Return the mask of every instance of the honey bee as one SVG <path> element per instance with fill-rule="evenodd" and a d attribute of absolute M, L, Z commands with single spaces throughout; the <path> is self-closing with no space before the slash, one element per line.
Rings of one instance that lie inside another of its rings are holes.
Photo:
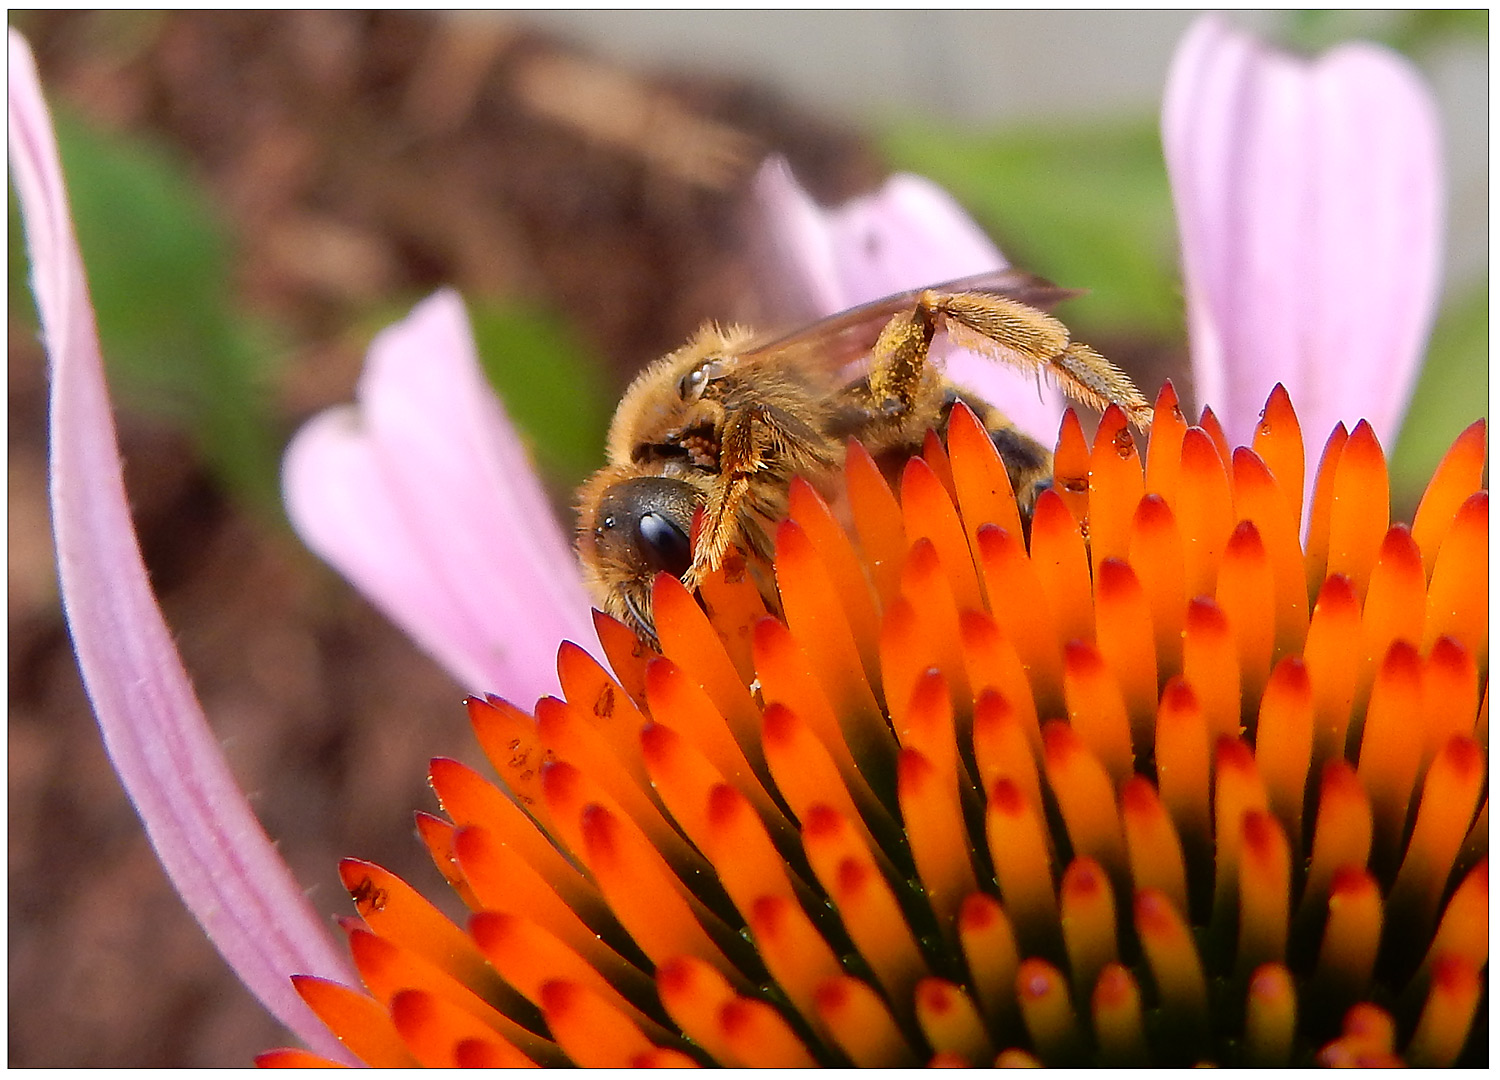
<path fill-rule="evenodd" d="M 939 330 L 957 344 L 1030 371 L 1050 375 L 1068 396 L 1099 409 L 1115 402 L 1143 430 L 1151 424 L 1150 405 L 1126 376 L 1088 346 L 1072 341 L 1066 326 L 1043 310 L 1074 294 L 1028 274 L 1007 270 L 904 293 L 863 305 L 776 340 L 761 341 L 748 329 L 705 325 L 686 345 L 649 365 L 630 385 L 616 410 L 607 439 L 607 463 L 579 489 L 577 548 L 588 584 L 600 608 L 655 644 L 651 597 L 654 576 L 667 571 L 694 589 L 736 547 L 763 569 L 773 556 L 775 525 L 787 515 L 789 482 L 799 474 L 824 491 L 843 464 L 848 438 L 855 437 L 877 458 L 920 453 L 928 429 L 944 437 L 951 408 L 961 400 L 980 417 L 998 450 L 1025 517 L 1051 480 L 1051 452 L 1011 424 L 997 408 L 948 381 L 928 354 Z"/>

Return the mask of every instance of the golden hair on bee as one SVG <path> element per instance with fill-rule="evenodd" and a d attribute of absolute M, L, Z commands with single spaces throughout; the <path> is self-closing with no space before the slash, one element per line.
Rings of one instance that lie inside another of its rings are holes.
<path fill-rule="evenodd" d="M 1013 425 L 999 409 L 950 383 L 930 358 L 931 343 L 939 332 L 1000 362 L 1051 376 L 1068 395 L 1097 408 L 1115 402 L 1143 430 L 1150 422 L 1150 406 L 1126 376 L 1092 349 L 1073 340 L 1065 325 L 1042 310 L 1072 294 L 1016 270 L 1001 272 L 894 296 L 828 318 L 791 335 L 766 341 L 745 328 L 704 325 L 684 346 L 652 363 L 626 388 L 607 438 L 607 463 L 579 489 L 578 549 L 587 582 L 601 608 L 654 641 L 650 583 L 664 571 L 695 588 L 734 545 L 764 569 L 773 555 L 775 525 L 786 515 L 789 482 L 798 474 L 825 488 L 842 465 L 848 439 L 857 438 L 876 455 L 915 455 L 929 429 L 943 436 L 954 403 L 965 401 L 984 422 L 1006 466 L 1024 513 L 1051 479 L 1051 453 Z M 771 591 L 770 574 L 762 573 L 763 591 Z"/>

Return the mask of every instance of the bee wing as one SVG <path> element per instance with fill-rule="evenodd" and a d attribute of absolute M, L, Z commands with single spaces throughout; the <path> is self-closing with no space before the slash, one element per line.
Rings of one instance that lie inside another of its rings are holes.
<path fill-rule="evenodd" d="M 739 354 L 741 361 L 752 360 L 764 355 L 815 352 L 818 364 L 839 371 L 868 355 L 885 324 L 894 316 L 910 310 L 921 293 L 929 289 L 945 292 L 982 292 L 1002 295 L 1047 312 L 1064 300 L 1081 295 L 1081 291 L 1062 288 L 1039 276 L 1015 269 L 1003 269 L 978 274 L 903 292 L 872 301 L 816 322 L 793 332 L 751 346 Z"/>

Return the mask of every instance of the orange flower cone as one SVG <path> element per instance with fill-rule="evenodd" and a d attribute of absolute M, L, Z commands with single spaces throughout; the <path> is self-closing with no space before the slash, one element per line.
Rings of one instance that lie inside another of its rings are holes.
<path fill-rule="evenodd" d="M 779 611 L 770 614 L 733 560 L 694 600 L 673 578 L 659 580 L 654 600 L 661 657 L 601 616 L 598 629 L 614 675 L 570 644 L 558 656 L 563 699 L 542 698 L 531 715 L 495 698 L 468 704 L 499 786 L 451 760 L 433 762 L 431 780 L 447 818 L 418 816 L 432 858 L 473 914 L 461 928 L 389 873 L 352 860 L 342 870 L 359 914 L 347 927 L 365 993 L 309 978 L 297 990 L 350 1051 L 372 1064 L 788 1067 L 1027 1064 L 1449 1064 L 1486 1059 L 1487 1029 L 1479 1010 L 1487 961 L 1487 520 L 1482 421 L 1458 438 L 1409 525 L 1391 523 L 1385 457 L 1368 425 L 1335 431 L 1315 468 L 1304 465 L 1302 432 L 1283 390 L 1273 393 L 1252 447 L 1229 448 L 1215 422 L 1188 427 L 1166 388 L 1144 453 L 1112 408 L 1089 446 L 1071 415 L 1060 437 L 1057 491 L 1043 495 L 1025 534 L 993 446 L 966 410 L 891 487 L 856 446 L 848 456 L 845 515 L 798 483 L 778 538 Z M 314 1064 L 303 1051 L 272 1051 L 262 1065 Z M 1311 518 L 1300 526 L 1304 475 L 1312 478 Z"/>

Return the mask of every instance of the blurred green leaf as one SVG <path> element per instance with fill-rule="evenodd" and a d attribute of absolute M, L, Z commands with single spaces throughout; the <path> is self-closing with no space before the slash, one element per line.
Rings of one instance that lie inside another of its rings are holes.
<path fill-rule="evenodd" d="M 559 317 L 521 304 L 477 301 L 470 304 L 470 314 L 482 363 L 490 382 L 500 396 L 509 415 L 533 449 L 543 474 L 555 487 L 570 494 L 602 460 L 602 449 L 615 402 L 602 368 Z"/>
<path fill-rule="evenodd" d="M 1464 42 L 1487 47 L 1489 11 L 1482 9 L 1363 10 L 1351 10 L 1304 10 L 1287 12 L 1281 37 L 1288 46 L 1310 53 L 1318 53 L 1352 39 L 1374 40 L 1416 58 L 1451 42 Z"/>
<path fill-rule="evenodd" d="M 1391 463 L 1393 500 L 1397 508 L 1414 508 L 1438 463 L 1458 434 L 1476 420 L 1487 415 L 1489 371 L 1488 367 L 1489 291 L 1487 278 L 1441 312 L 1431 339 L 1424 368 L 1396 444 Z"/>
<path fill-rule="evenodd" d="M 1012 264 L 1043 275 L 1066 287 L 1092 290 L 1089 295 L 1069 303 L 1067 321 L 1084 335 L 1108 331 L 1178 340 L 1182 332 L 1182 308 L 1177 277 L 1177 252 L 1171 202 L 1155 117 L 1129 117 L 1103 123 L 1096 120 L 983 134 L 925 123 L 901 123 L 887 128 L 882 143 L 894 166 L 928 176 L 951 191 L 993 235 Z"/>
<path fill-rule="evenodd" d="M 64 172 L 113 392 L 127 405 L 180 424 L 191 433 L 212 468 L 230 491 L 266 508 L 277 506 L 277 453 L 265 395 L 266 334 L 234 311 L 231 299 L 231 259 L 225 231 L 205 193 L 179 158 L 141 139 L 99 132 L 59 108 L 54 115 Z M 12 194 L 8 292 L 17 310 L 35 319 L 25 281 L 24 245 Z"/>

